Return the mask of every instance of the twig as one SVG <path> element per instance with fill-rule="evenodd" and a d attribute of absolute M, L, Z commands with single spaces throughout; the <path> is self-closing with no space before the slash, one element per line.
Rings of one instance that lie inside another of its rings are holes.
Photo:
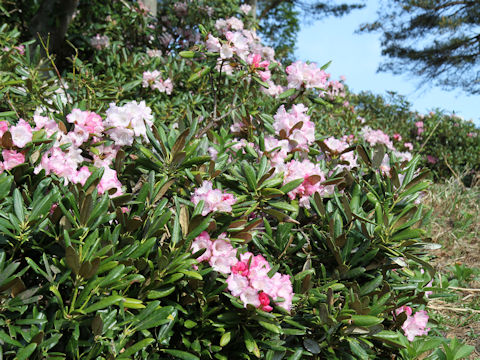
<path fill-rule="evenodd" d="M 420 153 L 424 147 L 427 143 L 428 141 L 434 133 L 437 128 L 443 120 L 443 117 L 442 120 L 437 122 L 435 126 L 424 142 L 421 146 L 417 153 Z"/>
<path fill-rule="evenodd" d="M 455 177 L 461 186 L 462 184 L 463 186 L 463 182 L 462 182 L 460 177 L 459 176 L 452 168 L 449 164 L 446 157 L 444 153 L 442 153 L 444 160 L 444 161 L 446 165 Z"/>
<path fill-rule="evenodd" d="M 427 305 L 428 308 L 435 310 L 448 310 L 456 312 L 467 312 L 480 313 L 480 310 L 470 309 L 461 308 L 455 307 L 444 306 L 438 305 Z"/>
<path fill-rule="evenodd" d="M 449 286 L 448 289 L 457 290 L 457 291 L 472 292 L 480 292 L 480 289 L 474 288 L 467 288 L 455 287 Z"/>

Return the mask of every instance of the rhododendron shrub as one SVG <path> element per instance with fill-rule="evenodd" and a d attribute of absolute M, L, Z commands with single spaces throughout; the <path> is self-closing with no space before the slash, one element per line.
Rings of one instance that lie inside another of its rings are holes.
<path fill-rule="evenodd" d="M 406 134 L 377 126 L 359 117 L 349 98 L 319 65 L 300 62 L 282 64 L 252 29 L 253 19 L 246 5 L 235 2 L 172 2 L 154 19 L 139 1 L 106 3 L 96 13 L 83 2 L 66 35 L 78 49 L 70 62 L 52 68 L 53 56 L 47 62 L 40 51 L 25 45 L 25 57 L 13 49 L 0 55 L 2 93 L 8 100 L 0 110 L 0 293 L 1 351 L 5 358 L 124 358 L 157 359 L 390 358 L 411 350 L 427 336 L 439 344 L 449 345 L 434 325 L 427 323 L 428 302 L 439 290 L 430 265 L 423 220 L 421 192 L 429 186 L 428 172 L 418 167 L 421 157 L 406 151 Z M 16 49 L 23 41 L 15 30 L 0 32 L 0 46 Z M 108 37 L 108 48 L 96 48 L 88 41 L 97 34 Z M 396 309 L 409 307 L 411 311 L 395 314 Z M 430 130 L 425 118 L 422 135 Z M 439 345 L 434 356 L 444 356 Z M 329 117 L 344 114 L 341 121 Z"/>

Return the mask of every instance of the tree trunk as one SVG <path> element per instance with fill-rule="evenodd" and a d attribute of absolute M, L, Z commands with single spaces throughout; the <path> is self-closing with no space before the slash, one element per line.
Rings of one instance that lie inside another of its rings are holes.
<path fill-rule="evenodd" d="M 60 50 L 63 44 L 68 27 L 78 6 L 79 0 L 44 0 L 35 16 L 32 19 L 30 27 L 30 31 L 32 35 L 40 45 L 39 36 L 46 45 L 48 42 L 48 50 L 54 52 Z"/>
<path fill-rule="evenodd" d="M 252 12 L 254 20 L 258 19 L 257 18 L 257 0 L 250 0 L 250 1 L 249 5 L 250 4 L 252 8 Z"/>

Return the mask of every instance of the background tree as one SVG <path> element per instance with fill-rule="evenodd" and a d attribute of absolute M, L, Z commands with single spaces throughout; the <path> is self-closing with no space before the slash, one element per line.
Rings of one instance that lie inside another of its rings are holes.
<path fill-rule="evenodd" d="M 381 41 L 382 53 L 388 59 L 380 66 L 379 71 L 388 71 L 398 74 L 409 72 L 421 77 L 425 82 L 441 86 L 446 89 L 460 88 L 469 93 L 476 94 L 480 93 L 480 4 L 478 0 L 462 1 L 440 0 L 436 1 L 416 0 L 391 0 L 382 2 L 382 6 L 378 12 L 378 18 L 375 22 L 363 25 L 359 31 L 371 32 L 376 31 L 382 33 Z"/>

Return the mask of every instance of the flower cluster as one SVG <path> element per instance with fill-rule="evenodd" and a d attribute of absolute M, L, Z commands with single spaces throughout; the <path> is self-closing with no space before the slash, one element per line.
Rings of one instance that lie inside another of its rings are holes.
<path fill-rule="evenodd" d="M 367 126 L 362 129 L 361 136 L 372 146 L 374 146 L 378 144 L 382 144 L 386 146 L 389 150 L 394 150 L 394 147 L 392 141 L 391 141 L 389 136 L 381 130 L 374 130 Z"/>
<path fill-rule="evenodd" d="M 232 75 L 233 67 L 229 64 L 223 63 L 223 60 L 232 58 L 235 54 L 244 61 L 249 63 L 253 69 L 260 68 L 266 69 L 259 74 L 266 81 L 270 79 L 270 73 L 266 68 L 270 62 L 274 62 L 274 50 L 261 44 L 260 39 L 254 31 L 245 29 L 242 20 L 235 17 L 227 19 L 217 19 L 215 26 L 224 39 L 220 39 L 209 33 L 205 43 L 207 51 L 219 53 L 219 67 L 222 62 L 222 71 Z M 259 59 L 265 59 L 262 61 Z"/>
<path fill-rule="evenodd" d="M 135 137 L 142 137 L 146 140 L 146 126 L 151 127 L 153 117 L 151 113 L 151 109 L 145 104 L 145 100 L 138 103 L 136 101 L 132 101 L 120 107 L 112 103 L 106 113 L 105 126 L 109 128 L 106 132 L 115 143 L 118 146 L 128 146 L 132 145 Z"/>
<path fill-rule="evenodd" d="M 424 128 L 424 122 L 422 121 L 417 121 L 416 123 L 415 121 L 415 126 L 417 129 L 417 135 L 419 135 L 419 136 L 425 131 Z"/>
<path fill-rule="evenodd" d="M 314 88 L 326 88 L 327 81 L 329 76 L 326 72 L 322 70 L 314 63 L 307 64 L 301 61 L 297 61 L 290 65 L 286 68 L 288 87 L 289 88 L 301 89 L 303 87 L 307 89 Z"/>
<path fill-rule="evenodd" d="M 395 314 L 398 315 L 404 312 L 407 316 L 407 318 L 403 324 L 402 328 L 409 341 L 413 341 L 416 335 L 417 336 L 427 335 L 430 329 L 431 328 L 426 328 L 428 321 L 429 317 L 426 311 L 422 310 L 418 311 L 412 316 L 412 309 L 408 306 L 405 305 L 395 310 Z"/>
<path fill-rule="evenodd" d="M 326 89 L 322 94 L 321 92 L 321 96 L 325 96 L 331 100 L 333 100 L 337 97 L 341 97 L 344 98 L 346 94 L 345 91 L 345 87 L 343 83 L 339 81 L 334 80 L 332 81 L 328 81 L 326 85 Z"/>
<path fill-rule="evenodd" d="M 204 253 L 196 259 L 200 262 L 206 261 L 214 270 L 225 274 L 229 274 L 233 265 L 238 261 L 236 257 L 236 251 L 227 239 L 225 234 L 221 234 L 216 240 L 212 240 L 207 232 L 203 231 L 192 243 L 191 250 L 194 253 L 202 249 L 206 249 Z"/>
<path fill-rule="evenodd" d="M 105 122 L 99 114 L 74 108 L 66 117 L 67 122 L 72 124 L 68 132 L 64 125 L 60 126 L 56 121 L 48 117 L 42 116 L 37 112 L 33 117 L 34 128 L 22 118 L 13 126 L 4 121 L 0 121 L 0 137 L 9 131 L 12 141 L 12 146 L 2 151 L 3 162 L 0 163 L 0 171 L 9 170 L 25 162 L 25 150 L 31 143 L 34 135 L 38 133 L 39 138 L 48 137 L 54 144 L 41 155 L 40 161 L 36 165 L 33 171 L 37 174 L 44 170 L 46 175 L 53 174 L 63 178 L 65 183 L 84 184 L 95 168 L 103 168 L 103 175 L 97 187 L 99 195 L 108 192 L 114 196 L 122 195 L 122 185 L 117 176 L 117 172 L 111 168 L 113 162 L 120 147 L 126 145 L 132 145 L 135 138 L 146 138 L 146 126 L 151 126 L 152 120 L 151 110 L 143 101 L 139 103 L 132 101 L 120 107 L 110 103 Z M 109 138 L 114 141 L 114 145 L 107 145 L 103 142 Z"/>
<path fill-rule="evenodd" d="M 285 173 L 284 184 L 297 179 L 304 179 L 301 185 L 288 193 L 289 198 L 293 200 L 298 196 L 299 198 L 299 205 L 310 209 L 310 204 L 309 200 L 310 196 L 317 192 L 322 196 L 333 194 L 334 189 L 332 185 L 325 186 L 321 184 L 325 179 L 325 175 L 319 167 L 307 159 L 301 161 L 293 160 L 286 164 L 286 169 Z"/>
<path fill-rule="evenodd" d="M 213 189 L 213 184 L 209 181 L 203 181 L 202 186 L 196 189 L 191 199 L 195 206 L 201 201 L 204 200 L 204 206 L 201 214 L 205 217 L 208 213 L 217 211 L 220 212 L 232 212 L 232 205 L 235 204 L 236 200 L 235 196 L 229 193 L 220 191 L 219 189 Z"/>
<path fill-rule="evenodd" d="M 239 297 L 245 307 L 249 304 L 268 312 L 272 310 L 271 299 L 279 306 L 288 311 L 291 310 L 293 294 L 292 286 L 289 275 L 283 275 L 277 272 L 274 274 L 269 274 L 271 267 L 262 255 L 257 255 L 247 252 L 238 256 L 237 252 L 228 241 L 225 234 L 221 234 L 217 239 L 212 240 L 207 232 L 204 231 L 193 241 L 191 249 L 193 253 L 205 248 L 205 252 L 197 259 L 200 262 L 208 262 L 212 268 L 216 271 L 229 275 L 226 281 L 228 285 L 228 289 L 233 296 Z"/>
<path fill-rule="evenodd" d="M 157 70 L 151 71 L 153 72 L 147 71 L 143 72 L 143 78 L 142 85 L 145 89 L 145 87 L 149 87 L 153 90 L 158 90 L 159 92 L 163 92 L 169 95 L 172 93 L 173 88 L 173 84 L 170 78 L 163 80 L 161 76 L 161 72 Z"/>
<path fill-rule="evenodd" d="M 357 163 L 357 158 L 354 152 L 350 151 L 343 153 L 342 152 L 346 150 L 349 146 L 348 142 L 349 138 L 345 136 L 341 139 L 337 139 L 333 137 L 328 138 L 323 141 L 326 146 L 330 149 L 333 154 L 339 155 L 339 159 L 343 162 L 336 167 L 342 168 L 346 168 L 350 169 L 359 165 Z"/>
<path fill-rule="evenodd" d="M 291 110 L 287 112 L 282 104 L 278 110 L 274 117 L 275 121 L 273 126 L 278 135 L 282 138 L 290 140 L 291 149 L 297 148 L 304 150 L 308 150 L 308 145 L 312 144 L 315 140 L 315 127 L 314 123 L 310 121 L 310 117 L 306 113 L 308 109 L 302 104 L 292 105 Z"/>

